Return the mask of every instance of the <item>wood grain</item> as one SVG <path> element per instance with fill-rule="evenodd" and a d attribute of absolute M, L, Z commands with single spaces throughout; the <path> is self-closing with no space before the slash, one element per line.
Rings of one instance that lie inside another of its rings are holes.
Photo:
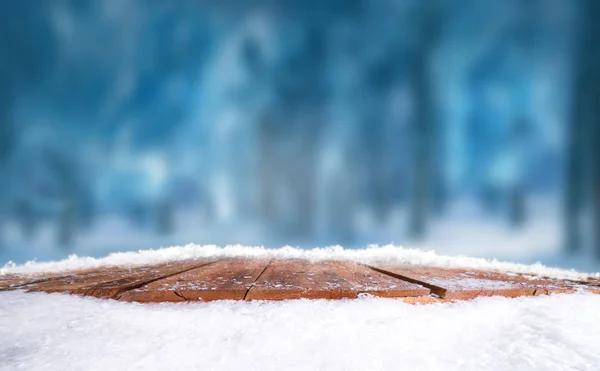
<path fill-rule="evenodd" d="M 285 260 L 277 260 L 272 262 L 253 287 L 248 291 L 247 300 L 254 300 L 317 299 L 332 299 L 355 298 L 362 293 L 389 297 L 416 296 L 429 295 L 429 290 L 424 287 L 390 277 L 370 270 L 366 267 L 351 262 L 329 261 Z"/>
<path fill-rule="evenodd" d="M 11 290 L 22 289 L 27 286 L 30 285 L 47 282 L 65 277 L 73 273 L 57 272 L 50 273 L 22 274 L 6 274 L 0 276 L 0 291 L 7 291 Z"/>
<path fill-rule="evenodd" d="M 192 260 L 188 261 L 169 263 L 163 265 L 153 266 L 146 269 L 135 270 L 130 273 L 110 277 L 110 279 L 99 281 L 89 285 L 71 290 L 71 293 L 102 298 L 109 298 L 118 299 L 123 293 L 162 279 L 194 269 L 214 262 L 214 260 Z"/>
<path fill-rule="evenodd" d="M 226 258 L 164 262 L 160 264 L 140 266 L 106 266 L 66 272 L 30 274 L 0 274 L 0 291 L 14 290 L 60 292 L 139 302 L 172 302 L 226 300 L 340 299 L 357 297 L 362 294 L 384 297 L 399 298 L 408 303 L 419 304 L 440 303 L 471 299 L 481 296 L 503 296 L 508 297 L 527 296 L 584 291 L 600 294 L 600 281 L 594 277 L 581 281 L 574 281 L 535 277 L 524 275 L 467 269 L 415 266 L 396 266 L 388 265 L 368 266 L 346 261 L 278 260 L 242 258 Z"/>
<path fill-rule="evenodd" d="M 236 300 L 243 300 L 248 290 L 267 266 L 270 260 L 258 259 L 226 259 L 217 262 L 160 280 L 126 292 L 120 296 L 118 300 L 141 302 L 168 302 L 191 301 Z"/>
<path fill-rule="evenodd" d="M 465 269 L 455 269 L 432 267 L 410 266 L 387 266 L 372 266 L 374 270 L 405 280 L 423 285 L 430 288 L 432 292 L 442 298 L 456 300 L 464 300 L 482 296 L 499 296 L 512 297 L 573 292 L 576 288 L 558 280 L 531 278 L 522 275 Z"/>

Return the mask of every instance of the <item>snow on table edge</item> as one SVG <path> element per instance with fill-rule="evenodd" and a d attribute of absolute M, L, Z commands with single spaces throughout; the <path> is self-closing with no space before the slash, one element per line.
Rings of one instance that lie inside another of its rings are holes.
<path fill-rule="evenodd" d="M 600 278 L 600 273 L 591 274 L 569 270 L 547 267 L 539 263 L 530 265 L 463 256 L 455 256 L 441 255 L 432 250 L 426 251 L 391 245 L 370 245 L 363 249 L 345 249 L 339 245 L 312 249 L 301 249 L 288 246 L 276 249 L 254 246 L 231 245 L 225 246 L 188 244 L 183 246 L 177 246 L 128 252 L 112 253 L 103 258 L 81 257 L 72 254 L 65 260 L 45 262 L 30 261 L 20 266 L 10 262 L 0 269 L 0 276 L 10 274 L 27 274 L 50 273 L 107 266 L 136 266 L 194 259 L 215 258 L 230 258 L 234 257 L 251 258 L 303 259 L 314 260 L 345 260 L 370 264 L 414 265 L 440 267 L 462 268 L 527 274 L 535 276 L 582 281 Z"/>

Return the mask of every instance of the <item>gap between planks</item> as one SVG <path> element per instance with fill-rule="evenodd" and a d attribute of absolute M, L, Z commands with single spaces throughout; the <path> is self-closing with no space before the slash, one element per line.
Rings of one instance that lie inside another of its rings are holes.
<path fill-rule="evenodd" d="M 262 271 L 256 278 L 249 286 L 244 295 L 243 300 L 246 301 L 248 295 L 252 289 L 261 277 L 266 271 L 270 266 L 274 259 L 271 259 Z"/>
<path fill-rule="evenodd" d="M 128 291 L 130 291 L 158 281 L 162 280 L 196 269 L 216 263 L 223 259 L 218 260 L 210 261 L 181 270 L 152 279 L 139 282 L 135 284 L 129 285 L 122 289 L 119 289 L 119 292 L 109 297 L 118 300 L 122 295 Z M 106 284 L 112 281 L 108 281 L 103 283 Z M 101 286 L 101 284 L 97 286 Z"/>
<path fill-rule="evenodd" d="M 139 267 L 131 268 L 128 273 L 117 279 L 106 280 L 106 277 L 101 277 L 102 280 L 78 289 L 69 289 L 61 286 L 60 281 L 78 275 L 84 278 L 86 274 L 94 275 L 95 270 L 80 271 L 68 274 L 60 273 L 50 277 L 39 277 L 7 287 L 1 287 L 0 291 L 12 290 L 30 286 L 31 291 L 64 292 L 120 300 L 124 294 L 150 284 L 182 274 L 192 270 L 200 269 L 229 259 L 217 259 L 192 265 L 193 261 L 173 262 L 164 266 L 152 266 L 156 271 L 157 275 L 144 279 L 144 275 L 139 275 Z M 354 263 L 367 269 L 400 281 L 409 282 L 429 289 L 433 295 L 410 296 L 391 296 L 410 303 L 424 303 L 442 302 L 468 299 L 472 297 L 458 297 L 453 291 L 452 295 L 446 295 L 449 289 L 444 285 L 434 284 L 425 279 L 416 278 L 408 271 L 405 276 L 401 270 L 390 271 L 385 267 L 379 267 L 358 263 Z M 268 269 L 273 266 L 275 259 L 271 259 L 249 285 L 240 300 L 251 300 L 252 293 L 260 279 L 264 276 Z M 532 293 L 515 295 L 516 296 L 525 296 L 545 294 L 555 292 L 549 287 L 540 286 L 532 290 Z M 589 291 L 599 293 L 597 280 L 592 282 L 582 283 L 576 286 L 586 286 Z M 35 290 L 36 284 L 50 283 L 54 282 L 58 284 L 56 290 L 45 289 Z M 474 297 L 482 296 L 489 296 L 490 293 L 483 292 L 487 289 L 483 288 Z M 576 284 L 567 280 L 556 280 L 570 287 L 576 287 L 569 284 Z M 182 299 L 188 300 L 176 290 L 174 294 Z M 166 269 L 168 273 L 160 275 L 160 269 Z M 495 295 L 510 296 L 499 293 Z M 432 267 L 419 267 L 423 268 L 434 268 Z"/>
<path fill-rule="evenodd" d="M 378 268 L 370 265 L 363 265 L 377 272 L 393 277 L 397 279 L 416 284 L 421 285 L 430 289 L 432 294 L 437 295 L 442 298 L 446 291 L 446 289 L 442 287 L 431 284 L 423 280 L 419 280 L 396 273 L 383 269 Z"/>

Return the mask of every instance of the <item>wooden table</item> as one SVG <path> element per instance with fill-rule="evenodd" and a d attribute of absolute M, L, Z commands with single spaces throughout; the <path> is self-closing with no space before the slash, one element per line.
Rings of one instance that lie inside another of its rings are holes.
<path fill-rule="evenodd" d="M 369 265 L 346 261 L 281 260 L 241 258 L 216 258 L 166 262 L 154 265 L 125 266 L 109 266 L 92 269 L 54 273 L 43 273 L 27 275 L 12 274 L 0 275 L 0 291 L 19 290 L 30 292 L 67 293 L 126 301 L 147 303 L 226 300 L 344 299 L 352 299 L 364 295 L 402 299 L 409 303 L 428 303 L 471 299 L 483 296 L 498 296 L 511 297 L 545 295 L 553 293 L 569 293 L 580 291 L 600 293 L 600 284 L 591 278 L 587 281 L 571 281 L 481 270 L 403 265 Z"/>

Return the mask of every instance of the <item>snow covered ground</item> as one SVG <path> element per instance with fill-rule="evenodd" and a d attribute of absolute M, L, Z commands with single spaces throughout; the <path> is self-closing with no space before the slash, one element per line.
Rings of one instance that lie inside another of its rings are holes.
<path fill-rule="evenodd" d="M 600 295 L 577 294 L 509 299 L 492 297 L 452 304 L 410 305 L 391 299 L 367 298 L 339 301 L 235 302 L 145 305 L 57 294 L 2 292 L 0 296 L 0 370 L 221 370 L 530 370 L 598 370 L 600 359 Z"/>

